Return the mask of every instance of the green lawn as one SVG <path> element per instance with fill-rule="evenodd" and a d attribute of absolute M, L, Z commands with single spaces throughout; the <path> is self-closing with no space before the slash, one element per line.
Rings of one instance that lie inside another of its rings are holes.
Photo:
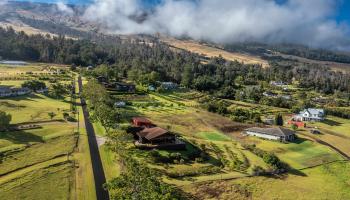
<path fill-rule="evenodd" d="M 287 163 L 292 167 L 298 169 L 313 166 L 320 164 L 337 160 L 344 160 L 338 153 L 327 147 L 323 145 L 310 141 L 301 138 L 294 143 L 290 143 L 286 144 L 272 141 L 262 140 L 256 146 L 267 151 L 273 152 L 283 161 Z"/>
<path fill-rule="evenodd" d="M 57 116 L 53 119 L 62 119 L 63 117 L 62 115 L 63 111 L 67 111 L 71 108 L 69 103 L 47 97 L 43 95 L 37 94 L 33 94 L 31 95 L 16 97 L 12 98 L 0 99 L 0 109 L 12 115 L 12 123 L 19 123 L 31 121 L 41 121 L 50 120 L 50 117 L 48 115 L 49 112 L 54 112 Z"/>
<path fill-rule="evenodd" d="M 243 187 L 247 188 L 250 193 L 250 199 L 269 200 L 275 199 L 288 200 L 292 200 L 296 199 L 301 200 L 313 200 L 324 199 L 341 200 L 350 199 L 349 181 L 350 179 L 350 164 L 348 163 L 334 163 L 310 169 L 303 170 L 301 175 L 289 175 L 284 178 L 272 178 L 258 177 L 246 178 L 230 181 L 229 184 L 238 184 Z"/>
<path fill-rule="evenodd" d="M 195 135 L 197 136 L 204 139 L 211 141 L 230 141 L 231 139 L 231 138 L 219 132 L 200 132 Z"/>
<path fill-rule="evenodd" d="M 326 120 L 322 122 L 312 123 L 311 123 L 307 125 L 318 127 L 321 129 L 323 129 L 338 133 L 339 134 L 349 137 L 350 137 L 350 120 L 332 116 L 328 116 Z"/>
<path fill-rule="evenodd" d="M 57 137 L 63 136 L 72 135 L 76 129 L 77 128 L 73 125 L 68 123 L 62 123 L 59 122 L 55 123 L 51 123 L 43 125 L 42 124 L 42 128 L 23 131 L 19 131 L 5 132 L 0 134 L 0 152 L 2 152 L 2 149 L 14 145 L 21 145 L 19 144 L 27 145 L 44 142 L 46 140 Z"/>
<path fill-rule="evenodd" d="M 17 151 L 11 152 L 5 152 L 3 160 L 0 166 L 0 175 L 6 173 L 25 167 L 52 159 L 58 156 L 62 156 L 68 154 L 66 153 L 72 152 L 74 147 L 76 143 L 76 139 L 72 136 L 64 136 L 57 138 L 48 140 L 43 143 L 40 143 L 26 147 L 25 149 L 21 149 Z"/>
<path fill-rule="evenodd" d="M 1 184 L 0 185 L 0 189 L 1 199 L 10 199 L 33 200 L 61 199 L 72 199 L 74 190 L 73 192 L 72 190 L 74 182 L 74 169 L 71 163 L 60 163 L 45 168 L 41 168 L 31 171 L 20 176 L 14 179 Z"/>
<path fill-rule="evenodd" d="M 110 150 L 104 145 L 102 145 L 99 149 L 104 170 L 107 181 L 109 181 L 117 177 L 120 173 L 120 166 L 117 160 L 116 159 L 116 154 Z"/>

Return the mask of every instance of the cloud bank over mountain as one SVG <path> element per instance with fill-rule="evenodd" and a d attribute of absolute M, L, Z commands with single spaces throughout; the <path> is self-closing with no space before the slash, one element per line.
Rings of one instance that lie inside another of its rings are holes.
<path fill-rule="evenodd" d="M 6 5 L 8 1 L 6 0 L 0 0 L 0 6 L 2 6 Z"/>
<path fill-rule="evenodd" d="M 248 41 L 273 42 L 280 42 L 299 43 L 316 47 L 337 48 L 341 49 L 350 47 L 348 38 L 349 28 L 344 24 L 340 24 L 331 18 L 335 11 L 338 1 L 334 0 L 290 0 L 283 3 L 277 3 L 273 0 L 183 0 L 164 0 L 150 11 L 145 8 L 140 0 L 95 0 L 88 8 L 84 16 L 87 19 L 104 24 L 110 31 L 122 34 L 134 34 L 145 33 L 152 34 L 157 32 L 167 34 L 174 36 L 187 36 L 195 39 L 223 43 Z"/>

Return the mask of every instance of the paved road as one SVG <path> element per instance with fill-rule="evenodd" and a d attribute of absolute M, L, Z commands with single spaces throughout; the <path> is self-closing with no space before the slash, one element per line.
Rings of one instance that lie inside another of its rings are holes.
<path fill-rule="evenodd" d="M 86 106 L 85 101 L 82 97 L 81 99 L 86 130 L 88 135 L 88 140 L 92 164 L 93 172 L 95 183 L 95 185 L 97 200 L 109 200 L 109 196 L 108 191 L 104 190 L 103 188 L 103 184 L 106 183 L 106 180 L 101 159 L 99 152 L 98 145 L 94 129 L 89 119 L 89 113 Z M 79 90 L 81 93 L 82 89 L 82 81 L 80 76 L 79 75 L 78 82 L 79 86 Z"/>

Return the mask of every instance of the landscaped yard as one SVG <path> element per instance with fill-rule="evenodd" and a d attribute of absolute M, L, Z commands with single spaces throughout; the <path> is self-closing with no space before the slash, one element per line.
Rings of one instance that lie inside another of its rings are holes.
<path fill-rule="evenodd" d="M 38 121 L 45 121 L 51 119 L 48 114 L 49 112 L 53 112 L 57 115 L 53 119 L 63 119 L 62 113 L 65 111 L 69 111 L 70 107 L 69 103 L 62 101 L 50 98 L 40 94 L 33 94 L 31 95 L 23 96 L 7 99 L 0 99 L 0 109 L 12 115 L 12 123 L 18 123 Z"/>
<path fill-rule="evenodd" d="M 296 141 L 292 143 L 285 144 L 273 141 L 261 140 L 257 143 L 257 147 L 267 151 L 274 152 L 279 158 L 287 163 L 292 167 L 297 169 L 304 168 L 321 164 L 337 160 L 344 160 L 338 153 L 326 146 L 301 138 Z"/>

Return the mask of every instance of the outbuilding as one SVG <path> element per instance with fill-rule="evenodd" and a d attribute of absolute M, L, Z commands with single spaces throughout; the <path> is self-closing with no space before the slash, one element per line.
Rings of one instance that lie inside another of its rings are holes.
<path fill-rule="evenodd" d="M 154 124 L 149 120 L 145 118 L 141 117 L 136 117 L 132 118 L 132 124 L 137 127 L 149 127 L 147 128 L 155 127 L 155 124 Z"/>
<path fill-rule="evenodd" d="M 244 131 L 244 134 L 251 135 L 249 136 L 254 136 L 270 140 L 274 140 L 283 142 L 294 141 L 296 137 L 295 132 L 291 130 L 280 127 L 274 128 L 264 128 L 252 127 L 254 128 L 249 128 Z"/>

